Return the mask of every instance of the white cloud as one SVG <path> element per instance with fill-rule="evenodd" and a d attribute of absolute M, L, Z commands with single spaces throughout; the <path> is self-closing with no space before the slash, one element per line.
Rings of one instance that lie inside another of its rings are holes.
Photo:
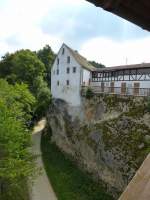
<path fill-rule="evenodd" d="M 55 13 L 58 9 L 60 10 L 68 6 L 74 7 L 78 7 L 82 6 L 86 2 L 83 0 L 37 0 L 7 0 L 1 5 L 0 10 L 1 27 L 0 36 L 0 55 L 2 55 L 7 51 L 11 52 L 21 48 L 29 48 L 35 50 L 41 48 L 46 44 L 49 43 L 56 52 L 63 41 L 63 38 L 59 37 L 59 38 L 53 34 L 47 34 L 42 32 L 40 25 L 42 19 L 50 13 Z M 14 42 L 12 41 L 14 36 Z"/>
<path fill-rule="evenodd" d="M 110 66 L 121 65 L 126 64 L 126 58 L 128 62 L 128 64 L 140 63 L 145 62 L 150 62 L 150 53 L 149 55 L 150 49 L 150 37 L 146 37 L 146 38 L 135 40 L 130 40 L 123 42 L 117 42 L 107 38 L 95 38 L 88 41 L 81 46 L 80 53 L 90 60 L 94 60 L 98 62 L 100 62 L 106 65 L 106 66 Z"/>
<path fill-rule="evenodd" d="M 89 13 L 90 8 L 88 7 L 92 6 L 92 14 L 93 16 L 96 8 L 91 4 L 84 0 L 3 0 L 3 2 L 0 6 L 0 17 L 1 21 L 0 40 L 0 56 L 5 54 L 7 51 L 12 52 L 16 50 L 24 48 L 28 48 L 32 50 L 37 50 L 41 48 L 46 44 L 49 44 L 56 53 L 59 48 L 64 41 L 67 41 L 69 45 L 77 45 L 74 48 L 81 45 L 81 54 L 82 54 L 89 59 L 98 61 L 103 63 L 108 66 L 115 65 L 125 64 L 126 56 L 128 59 L 128 63 L 137 63 L 150 61 L 149 55 L 150 49 L 149 45 L 150 43 L 150 37 L 143 39 L 136 40 L 132 40 L 120 43 L 110 39 L 100 37 L 92 39 L 85 41 L 92 36 L 91 32 L 90 34 L 87 27 L 86 31 L 82 31 L 79 26 L 82 20 L 80 21 L 82 14 L 86 13 L 85 18 L 89 23 L 87 9 Z M 49 32 L 43 31 L 41 23 L 44 21 L 46 26 L 50 26 Z M 128 31 L 127 24 L 123 21 L 124 27 L 123 33 L 125 36 Z M 107 15 L 104 11 L 103 20 L 107 19 Z M 86 25 L 91 30 L 91 24 L 86 23 Z M 68 39 L 68 36 L 65 30 L 69 31 L 70 39 Z M 62 20 L 61 27 L 56 23 Z M 112 35 L 110 32 L 110 36 L 114 37 L 115 32 L 114 30 Z M 94 19 L 95 21 L 99 15 L 95 15 Z M 51 26 L 57 29 L 53 32 Z M 104 25 L 107 26 L 107 23 L 103 23 L 102 30 Z M 83 38 L 85 43 L 82 45 L 80 44 L 83 43 Z M 71 17 L 73 14 L 73 20 Z M 98 23 L 97 26 L 101 26 Z M 93 33 L 95 31 L 93 28 Z M 54 18 L 58 18 L 57 20 Z"/>

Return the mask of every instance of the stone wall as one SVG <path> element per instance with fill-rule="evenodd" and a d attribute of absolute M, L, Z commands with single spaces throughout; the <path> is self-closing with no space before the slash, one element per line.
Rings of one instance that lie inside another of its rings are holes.
<path fill-rule="evenodd" d="M 61 150 L 73 157 L 81 168 L 91 173 L 91 174 L 97 181 L 101 181 L 105 183 L 108 190 L 115 196 L 122 192 L 137 170 L 146 156 L 150 149 L 150 116 L 148 110 L 148 101 L 146 98 L 132 97 L 126 97 L 99 95 L 101 96 L 95 96 L 90 99 L 83 98 L 81 107 L 69 107 L 68 104 L 60 100 L 54 100 L 50 108 L 47 116 L 48 118 L 48 123 L 52 129 L 52 141 L 56 143 Z"/>

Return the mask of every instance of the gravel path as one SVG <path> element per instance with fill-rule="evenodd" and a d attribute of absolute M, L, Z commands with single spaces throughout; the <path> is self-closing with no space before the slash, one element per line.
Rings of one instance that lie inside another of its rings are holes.
<path fill-rule="evenodd" d="M 49 181 L 45 171 L 41 156 L 41 150 L 40 146 L 41 140 L 41 132 L 45 126 L 46 122 L 46 120 L 41 120 L 35 127 L 33 132 L 32 139 L 33 145 L 32 149 L 34 154 L 38 155 L 37 161 L 36 162 L 38 167 L 41 168 L 41 175 L 37 177 L 32 187 L 31 198 L 31 200 L 57 200 L 56 196 Z"/>

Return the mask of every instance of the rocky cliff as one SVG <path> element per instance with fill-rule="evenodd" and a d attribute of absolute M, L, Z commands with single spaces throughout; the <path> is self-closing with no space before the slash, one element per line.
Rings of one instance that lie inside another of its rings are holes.
<path fill-rule="evenodd" d="M 103 181 L 106 185 L 108 190 L 115 196 L 121 192 L 122 192 L 137 170 L 146 156 L 150 149 L 150 115 L 148 111 L 148 99 L 143 97 L 123 97 L 107 95 L 98 95 L 100 96 L 95 96 L 89 99 L 83 98 L 82 101 L 82 106 L 78 107 L 70 107 L 67 103 L 60 100 L 54 100 L 50 108 L 47 116 L 49 124 L 52 130 L 52 141 L 56 143 L 62 151 L 72 156 L 83 169 L 91 173 L 92 176 L 98 181 Z"/>

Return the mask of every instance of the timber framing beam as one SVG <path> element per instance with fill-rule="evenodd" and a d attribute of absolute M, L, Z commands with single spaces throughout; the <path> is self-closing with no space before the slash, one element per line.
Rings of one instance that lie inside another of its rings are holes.
<path fill-rule="evenodd" d="M 125 69 L 113 71 L 93 71 L 92 74 L 92 82 L 105 82 L 122 81 L 150 81 L 150 68 L 145 68 L 147 69 L 138 68 L 140 69 Z"/>

